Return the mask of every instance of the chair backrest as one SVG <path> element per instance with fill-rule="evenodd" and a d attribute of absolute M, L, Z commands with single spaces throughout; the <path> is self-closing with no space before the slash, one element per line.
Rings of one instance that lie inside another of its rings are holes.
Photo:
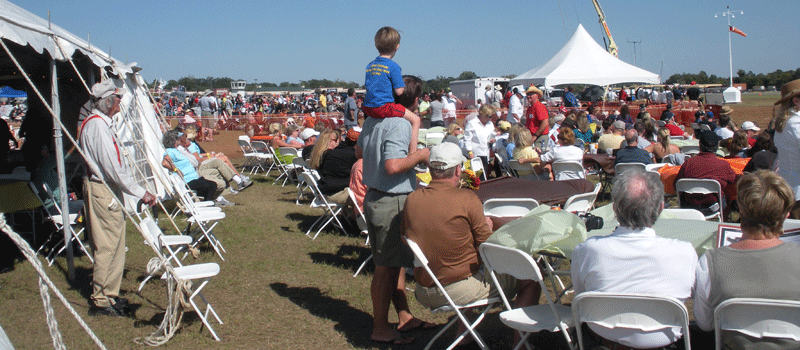
<path fill-rule="evenodd" d="M 425 143 L 427 146 L 431 146 L 440 144 L 443 140 L 445 136 L 445 134 L 444 133 L 436 132 L 429 132 L 425 134 Z"/>
<path fill-rule="evenodd" d="M 580 323 L 585 322 L 593 323 L 608 328 L 623 328 L 648 332 L 673 327 L 682 327 L 686 350 L 690 350 L 689 318 L 686 306 L 678 299 L 666 296 L 622 293 L 590 292 L 585 292 L 577 295 L 573 300 L 572 305 L 573 319 L 577 328 L 580 348 L 583 349 Z"/>
<path fill-rule="evenodd" d="M 765 337 L 791 339 L 795 341 L 800 341 L 800 301 L 751 298 L 733 298 L 724 301 L 717 306 L 714 312 L 714 318 L 716 345 L 716 349 L 721 349 L 721 331 L 735 331 L 759 339 Z"/>
<path fill-rule="evenodd" d="M 682 140 L 684 139 L 683 136 L 669 136 L 670 140 Z"/>
<path fill-rule="evenodd" d="M 685 209 L 673 208 L 663 209 L 663 213 L 664 213 L 677 219 L 698 220 L 703 221 L 707 220 L 706 219 L 705 215 L 701 212 L 695 209 Z"/>
<path fill-rule="evenodd" d="M 280 146 L 279 151 L 282 156 L 289 155 L 296 156 L 294 157 L 300 156 L 300 154 L 296 148 L 290 147 L 281 147 Z"/>
<path fill-rule="evenodd" d="M 539 204 L 536 200 L 529 198 L 496 198 L 487 200 L 483 205 L 484 214 L 499 217 L 520 217 L 526 214 L 539 205 Z"/>
<path fill-rule="evenodd" d="M 243 140 L 249 142 L 250 142 L 250 137 L 246 135 L 240 135 L 238 138 L 238 140 Z"/>
<path fill-rule="evenodd" d="M 680 147 L 680 152 L 683 154 L 689 155 L 696 154 L 700 152 L 699 146 L 697 145 L 685 145 Z"/>
<path fill-rule="evenodd" d="M 270 154 L 269 147 L 264 141 L 253 141 L 253 142 L 249 144 L 251 145 L 254 152 Z"/>
<path fill-rule="evenodd" d="M 645 164 L 641 163 L 619 163 L 615 165 L 615 174 L 619 175 L 630 169 L 642 169 L 640 170 L 645 171 L 647 170 Z"/>
<path fill-rule="evenodd" d="M 652 163 L 654 164 L 649 164 L 645 165 L 645 169 L 648 171 L 656 171 L 656 172 L 661 168 L 668 165 L 669 164 L 663 163 Z"/>
<path fill-rule="evenodd" d="M 580 194 L 574 195 L 568 198 L 563 207 L 563 210 L 570 212 L 585 213 L 592 209 L 599 193 L 599 189 L 603 186 L 599 183 L 595 185 L 595 189 L 591 192 Z"/>
<path fill-rule="evenodd" d="M 241 139 L 238 139 L 237 142 L 240 147 L 245 154 L 252 153 L 253 151 L 251 143 L 249 141 Z"/>
<path fill-rule="evenodd" d="M 519 161 L 515 159 L 511 160 L 509 160 L 508 164 L 509 168 L 515 171 L 534 171 L 534 166 L 530 163 L 519 163 Z"/>
<path fill-rule="evenodd" d="M 552 167 L 554 175 L 554 179 L 558 180 L 562 178 L 562 175 L 571 174 L 576 174 L 580 178 L 586 179 L 585 170 L 581 161 L 557 161 L 552 163 Z M 568 176 L 568 178 L 575 178 L 572 176 Z"/>
<path fill-rule="evenodd" d="M 720 184 L 716 180 L 710 179 L 698 179 L 684 178 L 677 181 L 675 185 L 676 192 L 679 197 L 681 193 L 700 194 L 715 194 L 717 198 L 717 202 L 721 208 L 716 212 L 706 217 L 719 216 L 720 222 L 724 221 L 723 215 L 723 211 L 721 207 L 723 205 L 722 196 L 722 189 Z M 679 200 L 679 204 L 683 201 Z"/>
<path fill-rule="evenodd" d="M 549 304 L 554 317 L 558 319 L 558 313 L 555 309 L 553 302 L 543 282 L 542 275 L 538 265 L 530 254 L 517 249 L 484 242 L 478 247 L 479 253 L 486 268 L 491 272 L 493 281 L 500 288 L 496 280 L 495 273 L 507 274 L 514 277 L 518 280 L 531 280 L 539 283 Z M 504 293 L 500 293 L 506 307 L 509 311 L 511 307 Z"/>
<path fill-rule="evenodd" d="M 308 170 L 308 165 L 306 160 L 301 157 L 296 157 L 292 159 L 292 163 L 298 168 L 296 168 L 299 172 L 299 170 L 306 171 Z"/>
<path fill-rule="evenodd" d="M 322 205 L 329 207 L 331 205 L 327 202 L 327 198 L 321 192 L 318 186 L 317 179 L 314 174 L 308 171 L 305 171 L 300 174 L 302 180 L 311 188 L 313 193 L 315 197 L 312 203 L 312 207 Z"/>
<path fill-rule="evenodd" d="M 355 194 L 351 188 L 347 187 L 348 195 L 354 206 L 358 215 L 357 220 L 357 224 L 362 231 L 362 232 L 366 231 L 366 220 L 365 215 L 358 204 L 357 198 L 356 198 Z M 363 224 L 365 226 L 362 226 L 362 222 Z"/>
<path fill-rule="evenodd" d="M 478 157 L 474 157 L 470 161 L 471 170 L 477 174 L 480 170 L 481 172 L 481 177 L 484 181 L 487 180 L 487 176 L 486 172 L 488 170 L 484 169 L 482 160 Z"/>

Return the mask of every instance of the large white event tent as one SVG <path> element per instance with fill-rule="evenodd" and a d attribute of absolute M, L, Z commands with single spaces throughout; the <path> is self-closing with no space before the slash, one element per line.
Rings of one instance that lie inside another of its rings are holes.
<path fill-rule="evenodd" d="M 545 64 L 511 79 L 510 86 L 519 85 L 542 85 L 550 87 L 568 84 L 582 84 L 604 86 L 623 83 L 634 83 L 659 84 L 661 79 L 658 75 L 624 62 L 610 54 L 597 43 L 587 32 L 580 23 L 573 35 L 560 51 Z"/>
<path fill-rule="evenodd" d="M 143 78 L 137 73 L 140 69 L 134 64 L 124 64 L 75 35 L 5 0 L 0 0 L 0 75 L 3 84 L 28 93 L 29 108 L 25 121 L 37 126 L 35 130 L 54 141 L 61 200 L 62 213 L 67 213 L 67 175 L 64 162 L 64 144 L 68 149 L 76 138 L 83 105 L 90 99 L 90 88 L 94 83 L 107 79 L 116 79 L 127 91 L 120 105 L 122 111 L 115 116 L 112 127 L 121 141 L 120 150 L 138 182 L 157 196 L 163 197 L 166 191 L 163 184 L 168 183 L 160 163 L 164 150 L 160 140 L 165 126 L 155 111 Z M 72 276 L 71 249 L 67 249 L 69 268 Z M 135 201 L 119 199 L 127 204 L 129 209 Z M 66 144 L 61 140 L 64 135 L 70 140 Z M 70 237 L 65 224 L 64 237 Z M 73 163 L 81 164 L 80 156 Z M 80 147 L 74 155 L 82 154 Z M 78 192 L 82 188 L 72 188 Z"/>

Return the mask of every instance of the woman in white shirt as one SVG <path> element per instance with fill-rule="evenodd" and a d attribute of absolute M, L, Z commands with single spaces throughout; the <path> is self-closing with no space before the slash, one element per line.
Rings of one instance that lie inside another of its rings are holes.
<path fill-rule="evenodd" d="M 548 151 L 548 152 L 541 155 L 540 159 L 542 163 L 548 163 L 560 161 L 583 161 L 583 149 L 576 146 L 574 146 L 575 140 L 575 135 L 571 128 L 567 127 L 563 127 L 559 130 L 557 138 L 559 144 Z M 561 180 L 578 179 L 583 178 L 580 173 L 566 171 L 560 173 L 554 178 L 556 181 Z"/>
<path fill-rule="evenodd" d="M 474 157 L 479 157 L 483 163 L 484 169 L 488 170 L 489 144 L 494 141 L 495 133 L 495 129 L 493 124 L 490 120 L 491 115 L 495 113 L 494 108 L 489 105 L 483 105 L 478 112 L 478 117 L 473 119 L 466 123 L 464 130 L 464 145 L 467 151 L 471 151 Z"/>
<path fill-rule="evenodd" d="M 774 139 L 774 144 L 778 151 L 777 163 L 779 167 L 778 174 L 785 179 L 794 192 L 796 202 L 792 208 L 790 218 L 795 219 L 800 219 L 800 79 L 789 82 L 781 87 L 781 99 L 776 102 L 775 105 L 781 105 L 774 123 L 775 132 Z"/>

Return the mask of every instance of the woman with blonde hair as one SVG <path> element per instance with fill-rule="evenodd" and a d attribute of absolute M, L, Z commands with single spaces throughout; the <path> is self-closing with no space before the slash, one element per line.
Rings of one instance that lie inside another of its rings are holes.
<path fill-rule="evenodd" d="M 795 194 L 795 203 L 791 210 L 791 219 L 800 219 L 800 79 L 798 79 L 787 83 L 781 87 L 781 99 L 774 103 L 779 106 L 774 122 L 775 132 L 773 139 L 774 144 L 778 152 L 777 164 L 779 164 L 778 174 L 784 178 Z"/>
<path fill-rule="evenodd" d="M 651 143 L 645 150 L 653 155 L 654 160 L 653 161 L 654 163 L 659 162 L 665 157 L 671 154 L 678 153 L 680 152 L 680 148 L 676 144 L 671 144 L 670 139 L 670 130 L 666 128 L 660 128 L 658 132 L 658 143 Z"/>
<path fill-rule="evenodd" d="M 575 145 L 575 135 L 572 129 L 568 127 L 562 127 L 559 131 L 557 138 L 558 140 L 558 145 L 552 148 L 546 153 L 541 155 L 540 158 L 542 163 L 547 163 L 559 161 L 577 161 L 582 162 L 583 158 L 583 150 Z M 560 173 L 559 173 L 555 180 L 561 180 L 578 179 L 582 178 L 581 175 L 575 172 L 569 172 L 565 171 Z"/>
<path fill-rule="evenodd" d="M 513 159 L 518 161 L 520 164 L 529 163 L 535 168 L 532 170 L 518 170 L 517 173 L 520 177 L 527 177 L 531 176 L 536 179 L 540 179 L 539 175 L 546 175 L 543 168 L 540 165 L 540 158 L 539 154 L 532 146 L 534 141 L 531 133 L 529 129 L 522 127 L 513 130 L 514 134 L 515 147 L 513 151 Z"/>
<path fill-rule="evenodd" d="M 442 142 L 450 142 L 456 144 L 463 149 L 464 147 L 464 137 L 459 138 L 458 136 L 464 134 L 462 126 L 454 122 L 449 125 L 445 136 Z"/>
<path fill-rule="evenodd" d="M 328 150 L 335 148 L 338 144 L 339 139 L 336 132 L 332 130 L 326 130 L 319 136 L 312 150 L 310 158 L 309 165 L 312 169 L 318 170 L 322 162 L 323 154 Z"/>
<path fill-rule="evenodd" d="M 592 142 L 593 133 L 590 127 L 590 124 L 588 118 L 588 113 L 584 111 L 580 113 L 580 114 L 577 118 L 577 127 L 574 131 L 576 137 L 584 142 L 585 145 Z"/>

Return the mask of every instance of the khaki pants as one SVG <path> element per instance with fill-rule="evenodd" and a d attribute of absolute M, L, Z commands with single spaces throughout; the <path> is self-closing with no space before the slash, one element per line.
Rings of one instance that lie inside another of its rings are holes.
<path fill-rule="evenodd" d="M 481 267 L 474 275 L 466 279 L 443 286 L 447 293 L 457 305 L 465 305 L 483 299 L 491 297 L 498 297 L 499 293 L 491 279 L 489 272 L 485 271 L 484 267 Z M 421 304 L 431 309 L 440 307 L 448 304 L 446 297 L 435 285 L 428 287 L 418 285 L 415 291 L 415 296 Z M 516 294 L 520 284 L 514 277 L 504 274 L 496 274 L 498 280 L 504 292 L 509 300 L 513 299 Z"/>
<path fill-rule="evenodd" d="M 91 246 L 94 253 L 93 288 L 91 299 L 95 306 L 106 307 L 114 303 L 110 299 L 118 296 L 124 269 L 126 248 L 125 237 L 126 225 L 121 205 L 114 200 L 115 196 L 101 183 L 84 179 L 84 197 L 86 208 L 86 215 L 91 241 Z"/>
<path fill-rule="evenodd" d="M 215 182 L 219 191 L 227 187 L 227 183 L 232 179 L 235 174 L 231 168 L 223 161 L 217 158 L 212 158 L 203 161 L 200 165 L 198 170 L 198 174 L 205 179 Z"/>

